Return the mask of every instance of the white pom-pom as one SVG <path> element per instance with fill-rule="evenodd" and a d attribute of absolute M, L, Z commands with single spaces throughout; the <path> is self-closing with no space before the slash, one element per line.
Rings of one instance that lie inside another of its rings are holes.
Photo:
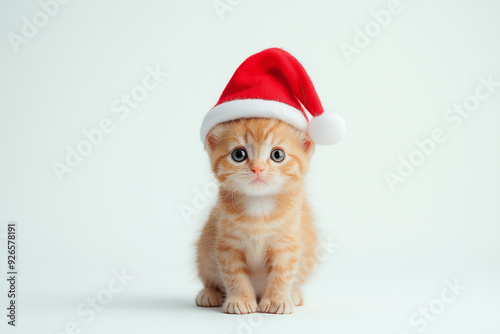
<path fill-rule="evenodd" d="M 321 115 L 313 118 L 309 123 L 308 132 L 311 138 L 315 144 L 322 145 L 329 145 L 337 143 L 344 137 L 346 131 L 346 127 L 345 120 L 338 114 L 329 112 L 325 112 Z"/>

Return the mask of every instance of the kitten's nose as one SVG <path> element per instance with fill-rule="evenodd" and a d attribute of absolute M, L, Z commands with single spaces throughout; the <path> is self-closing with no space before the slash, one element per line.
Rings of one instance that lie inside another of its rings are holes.
<path fill-rule="evenodd" d="M 260 175 L 264 170 L 265 169 L 265 165 L 264 163 L 260 161 L 255 161 L 257 162 L 253 162 L 250 167 L 251 167 L 252 172 L 256 174 L 256 175 Z"/>

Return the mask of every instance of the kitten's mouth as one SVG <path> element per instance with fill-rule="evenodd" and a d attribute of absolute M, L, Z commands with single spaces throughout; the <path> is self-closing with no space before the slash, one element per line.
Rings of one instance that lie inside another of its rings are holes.
<path fill-rule="evenodd" d="M 262 179 L 258 177 L 255 178 L 249 183 L 254 184 L 264 184 L 267 182 Z"/>

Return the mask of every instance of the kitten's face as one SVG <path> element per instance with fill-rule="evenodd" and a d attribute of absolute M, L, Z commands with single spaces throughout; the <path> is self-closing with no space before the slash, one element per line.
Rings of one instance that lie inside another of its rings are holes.
<path fill-rule="evenodd" d="M 221 183 L 221 188 L 233 192 L 254 196 L 270 195 L 290 191 L 301 181 L 308 169 L 310 158 L 314 150 L 313 143 L 306 133 L 278 120 L 272 119 L 254 118 L 252 119 L 243 119 L 222 123 L 213 128 L 208 135 L 205 143 L 205 147 L 209 154 L 213 172 Z"/>

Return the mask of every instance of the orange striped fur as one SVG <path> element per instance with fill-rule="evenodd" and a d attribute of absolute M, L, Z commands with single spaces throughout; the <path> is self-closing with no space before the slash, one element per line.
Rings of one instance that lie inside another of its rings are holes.
<path fill-rule="evenodd" d="M 205 147 L 209 155 L 213 172 L 220 183 L 218 201 L 203 229 L 197 245 L 197 260 L 198 272 L 204 286 L 196 298 L 197 305 L 207 307 L 222 306 L 224 312 L 242 314 L 257 311 L 282 314 L 292 313 L 294 307 L 303 303 L 302 293 L 300 288 L 309 275 L 317 261 L 316 247 L 317 239 L 310 212 L 304 193 L 303 181 L 315 146 L 306 133 L 278 120 L 255 118 L 231 121 L 217 125 L 207 136 Z M 243 148 L 247 154 L 247 159 L 238 163 L 230 156 L 235 148 Z M 271 160 L 271 153 L 276 147 L 285 151 L 285 158 L 281 163 Z M 259 180 L 255 180 L 257 176 L 256 171 L 260 171 Z"/>

